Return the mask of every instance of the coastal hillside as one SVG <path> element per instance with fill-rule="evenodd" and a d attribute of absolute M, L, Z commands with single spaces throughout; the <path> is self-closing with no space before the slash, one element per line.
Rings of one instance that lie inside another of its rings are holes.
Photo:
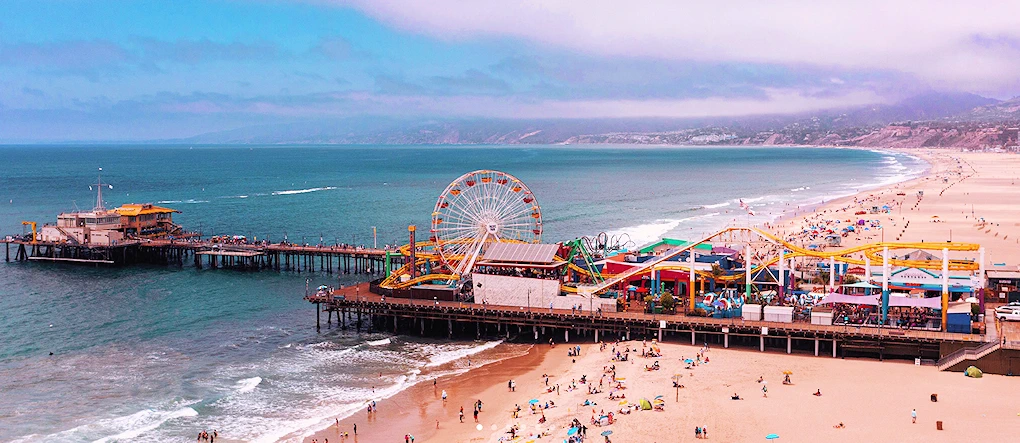
<path fill-rule="evenodd" d="M 641 119 L 428 119 L 369 117 L 287 122 L 245 127 L 163 142 L 205 144 L 379 144 L 402 145 L 427 144 L 633 144 L 700 145 L 764 145 L 889 146 L 910 148 L 948 146 L 975 148 L 1016 145 L 1017 136 L 1009 130 L 1020 124 L 1020 99 L 1001 101 L 966 93 L 930 93 L 912 97 L 895 103 L 817 112 L 809 114 L 689 119 L 648 118 Z"/>

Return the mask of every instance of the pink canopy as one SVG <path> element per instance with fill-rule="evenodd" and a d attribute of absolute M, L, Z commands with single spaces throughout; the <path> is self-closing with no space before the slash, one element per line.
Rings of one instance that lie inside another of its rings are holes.
<path fill-rule="evenodd" d="M 866 305 L 878 306 L 880 304 L 877 295 L 851 295 L 836 293 L 830 293 L 824 297 L 821 301 L 816 304 L 820 305 L 825 304 L 840 303 Z"/>
<path fill-rule="evenodd" d="M 941 309 L 941 298 L 939 297 L 920 298 L 897 296 L 891 296 L 889 303 L 889 307 L 915 307 L 922 308 Z"/>

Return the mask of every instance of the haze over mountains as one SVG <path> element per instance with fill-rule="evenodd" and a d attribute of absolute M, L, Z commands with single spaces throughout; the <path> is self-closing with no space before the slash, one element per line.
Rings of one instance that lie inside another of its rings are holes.
<path fill-rule="evenodd" d="M 401 118 L 368 116 L 349 118 L 304 120 L 275 124 L 257 125 L 167 141 L 177 143 L 216 144 L 545 144 L 568 143 L 698 144 L 743 144 L 758 145 L 789 144 L 878 146 L 884 144 L 932 146 L 960 143 L 972 148 L 996 143 L 1002 129 L 1016 124 L 1020 119 L 1020 98 L 1003 101 L 966 93 L 927 93 L 894 103 L 792 115 L 683 119 L 654 118 L 594 119 Z M 989 136 L 975 136 L 978 132 Z"/>

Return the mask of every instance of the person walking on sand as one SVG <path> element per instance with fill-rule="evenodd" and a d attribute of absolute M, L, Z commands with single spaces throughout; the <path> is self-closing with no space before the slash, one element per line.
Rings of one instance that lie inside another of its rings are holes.
<path fill-rule="evenodd" d="M 911 422 L 916 424 L 917 414 L 916 409 L 912 409 L 911 416 L 912 420 L 913 421 Z"/>
<path fill-rule="evenodd" d="M 462 424 L 464 421 L 464 410 L 463 406 L 460 407 L 459 416 L 459 420 Z"/>
<path fill-rule="evenodd" d="M 357 426 L 355 422 L 353 425 L 353 431 L 354 435 L 357 435 Z"/>
<path fill-rule="evenodd" d="M 707 439 L 707 427 L 703 426 L 702 429 L 702 438 Z"/>
<path fill-rule="evenodd" d="M 766 398 L 767 398 L 767 394 L 768 388 L 767 390 L 767 385 L 763 385 L 762 389 L 763 393 L 763 397 Z"/>
<path fill-rule="evenodd" d="M 445 390 L 442 390 L 441 397 L 444 404 L 446 403 L 447 399 L 448 396 L 446 391 Z"/>

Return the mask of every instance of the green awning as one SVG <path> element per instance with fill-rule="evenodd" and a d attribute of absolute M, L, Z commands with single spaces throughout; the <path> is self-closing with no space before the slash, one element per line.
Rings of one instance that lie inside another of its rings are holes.
<path fill-rule="evenodd" d="M 644 247 L 639 250 L 639 253 L 649 253 L 653 252 L 655 248 L 665 245 L 674 248 L 687 246 L 690 242 L 684 240 L 668 238 L 662 238 L 661 240 L 650 245 Z M 711 252 L 712 248 L 712 245 L 707 243 L 702 243 L 694 247 L 695 250 Z"/>

